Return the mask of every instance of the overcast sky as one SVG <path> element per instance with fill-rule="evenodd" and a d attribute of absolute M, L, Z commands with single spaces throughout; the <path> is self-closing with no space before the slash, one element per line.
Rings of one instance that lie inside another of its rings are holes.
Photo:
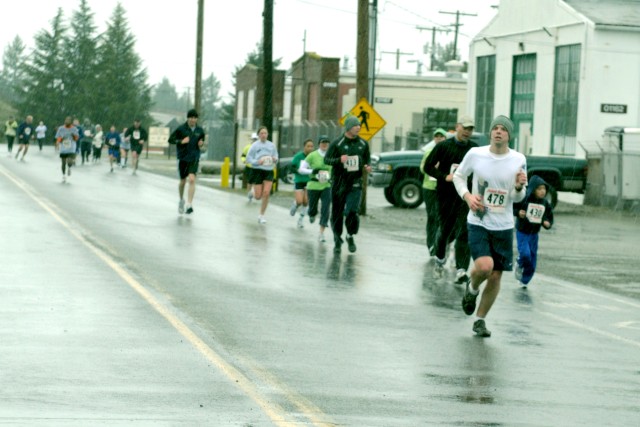
<path fill-rule="evenodd" d="M 455 22 L 455 15 L 438 13 L 442 11 L 470 13 L 478 16 L 462 16 L 458 45 L 463 60 L 468 59 L 468 45 L 472 37 L 481 31 L 496 14 L 496 9 L 490 7 L 500 0 L 378 0 L 379 13 L 378 44 L 379 72 L 395 71 L 396 55 L 382 52 L 400 52 L 413 54 L 400 56 L 400 72 L 415 73 L 418 64 L 407 62 L 418 60 L 428 66 L 428 55 L 423 53 L 423 45 L 431 42 L 431 31 L 420 31 L 417 27 L 447 26 Z M 198 0 L 121 0 L 132 32 L 136 38 L 136 49 L 148 71 L 150 84 L 155 85 L 167 76 L 179 92 L 194 86 L 197 7 Z M 287 69 L 305 51 L 305 29 L 306 33 L 306 50 L 326 57 L 349 58 L 353 65 L 356 52 L 357 0 L 274 0 L 273 59 L 283 58 L 280 69 Z M 214 74 L 222 84 L 222 96 L 232 91 L 231 75 L 235 67 L 243 64 L 247 54 L 253 51 L 262 36 L 262 16 L 264 0 L 245 0 L 217 1 L 205 0 L 203 77 Z M 4 50 L 17 34 L 31 51 L 34 35 L 41 29 L 50 30 L 50 22 L 60 7 L 69 19 L 81 0 L 13 0 L 2 2 L 2 23 L 0 27 L 0 47 Z M 89 0 L 88 4 L 94 13 L 94 20 L 99 32 L 104 31 L 106 23 L 119 0 Z M 436 42 L 443 43 L 453 41 L 453 31 L 448 34 L 438 33 Z"/>

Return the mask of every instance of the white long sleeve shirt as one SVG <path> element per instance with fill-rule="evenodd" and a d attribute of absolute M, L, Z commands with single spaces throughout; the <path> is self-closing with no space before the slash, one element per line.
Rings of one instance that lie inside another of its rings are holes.
<path fill-rule="evenodd" d="M 472 148 L 465 156 L 453 176 L 453 182 L 460 197 L 464 198 L 465 194 L 469 192 L 467 185 L 468 176 L 472 175 L 472 195 L 478 195 L 482 198 L 485 208 L 484 215 L 480 215 L 470 210 L 467 219 L 469 224 L 481 226 L 489 230 L 505 230 L 514 228 L 513 209 L 513 203 L 521 201 L 526 193 L 526 185 L 518 192 L 515 188 L 516 176 L 521 171 L 526 172 L 526 157 L 518 152 L 510 149 L 506 154 L 495 154 L 490 151 L 490 146 Z"/>

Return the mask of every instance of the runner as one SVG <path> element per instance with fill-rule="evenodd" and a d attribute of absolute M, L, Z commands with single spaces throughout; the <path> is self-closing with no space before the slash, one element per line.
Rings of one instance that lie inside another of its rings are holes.
<path fill-rule="evenodd" d="M 109 132 L 105 135 L 105 140 L 108 147 L 108 151 L 110 164 L 110 172 L 113 173 L 114 169 L 114 162 L 116 165 L 119 163 L 120 155 L 120 151 L 121 139 L 120 135 L 116 130 L 115 125 L 111 125 Z"/>
<path fill-rule="evenodd" d="M 254 142 L 258 140 L 258 136 L 255 132 L 251 134 L 250 141 L 244 148 L 241 156 L 241 160 L 244 164 L 243 173 L 243 185 L 245 185 L 248 190 L 247 195 L 248 201 L 252 203 L 254 196 L 253 187 L 250 182 L 251 170 L 251 165 L 246 161 L 246 157 L 249 150 Z"/>
<path fill-rule="evenodd" d="M 344 134 L 330 144 L 324 159 L 325 163 L 333 167 L 332 172 L 333 176 L 331 194 L 332 198 L 331 215 L 331 221 L 334 238 L 334 253 L 340 253 L 343 241 L 341 235 L 345 224 L 347 231 L 346 239 L 350 253 L 356 252 L 355 236 L 359 229 L 359 214 L 362 190 L 362 178 L 364 169 L 371 172 L 369 144 L 357 135 L 362 127 L 357 117 L 351 115 L 345 119 Z"/>
<path fill-rule="evenodd" d="M 12 157 L 12 151 L 14 142 L 16 135 L 16 129 L 18 128 L 18 124 L 16 120 L 15 120 L 13 116 L 9 116 L 9 119 L 5 123 L 5 131 L 4 133 L 7 141 L 8 147 L 8 157 Z"/>
<path fill-rule="evenodd" d="M 139 157 L 142 151 L 144 143 L 147 141 L 148 135 L 147 131 L 141 127 L 141 122 L 139 119 L 135 119 L 134 122 L 133 127 L 128 129 L 125 133 L 125 138 L 130 140 L 132 156 L 133 160 L 133 170 L 132 175 L 136 175 L 136 173 L 138 166 Z"/>
<path fill-rule="evenodd" d="M 184 213 L 191 214 L 194 212 L 192 205 L 196 187 L 196 177 L 198 170 L 201 151 L 205 141 L 205 133 L 203 129 L 197 125 L 198 117 L 198 112 L 194 109 L 187 111 L 187 121 L 176 129 L 170 136 L 168 142 L 176 145 L 178 162 L 179 184 L 179 197 L 180 197 L 178 210 L 180 214 Z M 184 190 L 188 179 L 189 187 L 187 195 L 187 202 L 185 207 Z"/>
<path fill-rule="evenodd" d="M 93 154 L 92 160 L 95 164 L 100 160 L 101 156 L 102 148 L 104 144 L 104 134 L 101 125 L 97 124 L 95 130 L 96 132 L 92 142 Z"/>
<path fill-rule="evenodd" d="M 38 143 L 39 149 L 39 151 L 42 151 L 44 141 L 46 136 L 47 128 L 43 121 L 40 121 L 38 126 L 37 126 L 35 130 L 36 132 L 36 138 Z"/>
<path fill-rule="evenodd" d="M 308 211 L 310 224 L 314 222 L 318 212 L 318 205 L 321 201 L 321 209 L 319 225 L 319 232 L 318 241 L 322 243 L 326 241 L 324 233 L 328 225 L 331 200 L 331 185 L 330 181 L 331 171 L 331 166 L 325 164 L 324 159 L 330 142 L 328 136 L 322 134 L 318 140 L 318 149 L 309 153 L 299 168 L 299 173 L 310 175 L 310 179 L 307 186 L 309 202 L 309 209 Z"/>
<path fill-rule="evenodd" d="M 59 146 L 59 150 L 61 162 L 62 178 L 62 183 L 67 182 L 67 178 L 71 176 L 71 168 L 75 162 L 77 143 L 79 139 L 79 133 L 77 128 L 73 124 L 72 118 L 69 116 L 65 118 L 64 125 L 58 128 L 56 135 L 56 146 Z"/>
<path fill-rule="evenodd" d="M 19 145 L 17 153 L 15 157 L 17 160 L 22 151 L 22 156 L 19 161 L 24 161 L 25 156 L 27 153 L 29 147 L 30 141 L 35 136 L 33 124 L 32 123 L 34 118 L 30 115 L 28 115 L 23 123 L 21 123 L 17 130 L 18 141 Z"/>
<path fill-rule="evenodd" d="M 474 313 L 481 284 L 486 281 L 472 330 L 480 337 L 488 337 L 492 334 L 486 327 L 485 319 L 498 295 L 503 271 L 512 271 L 514 230 L 513 203 L 521 201 L 525 197 L 527 180 L 526 169 L 526 159 L 522 153 L 509 149 L 509 140 L 513 132 L 513 123 L 507 116 L 497 116 L 491 124 L 490 146 L 472 148 L 466 155 L 454 175 L 454 183 L 460 197 L 467 203 L 469 210 L 467 217 L 469 244 L 474 263 L 471 273 L 471 282 L 467 283 L 462 301 L 462 307 L 465 314 L 470 315 Z M 472 176 L 472 193 L 468 188 L 468 176 Z"/>
<path fill-rule="evenodd" d="M 436 193 L 438 198 L 438 204 L 439 230 L 436 241 L 435 250 L 436 261 L 434 273 L 437 278 L 443 277 L 447 246 L 455 239 L 455 251 L 456 275 L 455 284 L 466 284 L 469 279 L 467 272 L 470 262 L 470 257 L 466 221 L 468 207 L 459 197 L 453 184 L 453 174 L 466 153 L 473 147 L 478 146 L 470 140 L 474 127 L 474 120 L 468 116 L 461 116 L 456 125 L 456 132 L 453 137 L 441 142 L 435 146 L 425 161 L 423 172 L 437 179 Z"/>
<path fill-rule="evenodd" d="M 302 174 L 299 170 L 301 163 L 314 148 L 314 144 L 312 139 L 306 139 L 303 144 L 303 150 L 295 154 L 292 159 L 291 165 L 295 172 L 294 175 L 294 199 L 290 211 L 290 216 L 295 216 L 299 208 L 302 206 L 297 224 L 298 228 L 304 228 L 304 217 L 307 211 L 308 201 L 307 185 L 310 178 L 308 174 Z"/>
<path fill-rule="evenodd" d="M 268 134 L 268 130 L 265 126 L 261 126 L 257 132 L 259 139 L 252 144 L 247 154 L 247 163 L 251 164 L 251 173 L 250 182 L 253 186 L 254 196 L 256 200 L 261 200 L 261 203 L 258 220 L 261 225 L 267 222 L 264 215 L 267 208 L 274 177 L 273 171 L 278 160 L 278 152 L 273 142 L 267 140 Z"/>
<path fill-rule="evenodd" d="M 128 154 L 131 148 L 130 138 L 127 138 L 126 136 L 128 129 L 125 127 L 120 135 L 121 140 L 120 151 L 120 168 L 125 168 L 127 164 L 128 158 Z"/>
<path fill-rule="evenodd" d="M 424 167 L 427 158 L 435 146 L 446 139 L 446 131 L 440 127 L 434 131 L 433 138 L 424 148 L 424 154 L 421 163 L 420 169 L 424 175 L 423 182 L 423 197 L 425 204 L 427 218 L 426 229 L 426 244 L 430 256 L 435 260 L 435 245 L 439 226 L 438 209 L 438 199 L 436 189 L 438 180 L 424 173 Z"/>

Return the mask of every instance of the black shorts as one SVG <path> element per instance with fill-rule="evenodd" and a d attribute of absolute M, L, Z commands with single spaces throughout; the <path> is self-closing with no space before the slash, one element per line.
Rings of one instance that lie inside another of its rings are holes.
<path fill-rule="evenodd" d="M 76 154 L 74 153 L 61 153 L 60 156 L 61 159 L 72 159 L 72 160 L 76 158 Z"/>
<path fill-rule="evenodd" d="M 503 230 L 488 230 L 482 227 L 476 225 L 468 224 L 468 241 L 470 252 L 474 260 L 483 256 L 488 256 L 492 258 L 494 262 L 494 271 L 512 271 L 513 267 L 513 229 Z"/>
<path fill-rule="evenodd" d="M 131 147 L 131 151 L 136 152 L 138 155 L 141 154 L 142 149 L 142 145 L 138 144 L 139 143 L 132 142 Z"/>
<path fill-rule="evenodd" d="M 250 172 L 249 179 L 249 183 L 254 184 L 261 184 L 265 181 L 273 181 L 274 175 L 272 170 L 265 170 L 254 168 L 252 168 Z"/>
<path fill-rule="evenodd" d="M 193 161 L 188 161 L 178 160 L 178 168 L 180 179 L 186 179 L 190 173 L 196 175 L 198 171 L 199 165 L 199 160 Z"/>
<path fill-rule="evenodd" d="M 306 189 L 308 182 L 296 182 L 294 185 L 295 190 L 301 190 Z"/>

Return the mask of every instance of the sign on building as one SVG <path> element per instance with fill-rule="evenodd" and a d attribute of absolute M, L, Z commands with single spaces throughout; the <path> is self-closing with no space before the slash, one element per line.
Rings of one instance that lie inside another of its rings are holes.
<path fill-rule="evenodd" d="M 364 97 L 350 110 L 351 111 L 340 119 L 340 124 L 344 126 L 345 119 L 349 115 L 357 116 L 361 123 L 361 129 L 359 133 L 360 137 L 368 141 L 380 130 L 386 125 L 386 121 L 379 115 L 367 101 Z"/>

